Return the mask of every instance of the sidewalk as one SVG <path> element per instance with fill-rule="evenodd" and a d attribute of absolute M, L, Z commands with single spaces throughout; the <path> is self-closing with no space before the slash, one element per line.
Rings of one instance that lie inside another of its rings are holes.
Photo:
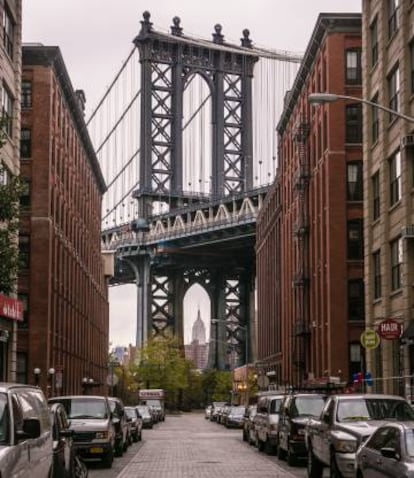
<path fill-rule="evenodd" d="M 168 415 L 165 422 L 158 425 L 152 430 L 145 430 L 145 436 L 142 446 L 117 478 L 251 478 L 295 478 L 303 475 L 304 470 L 300 468 L 295 472 L 291 473 L 277 464 L 276 458 L 267 456 L 259 452 L 242 441 L 241 430 L 229 430 L 204 419 L 204 414 L 189 413 L 178 416 Z"/>

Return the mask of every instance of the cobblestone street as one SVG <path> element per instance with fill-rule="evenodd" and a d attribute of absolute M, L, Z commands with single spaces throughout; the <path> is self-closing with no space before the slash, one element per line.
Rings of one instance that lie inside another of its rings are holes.
<path fill-rule="evenodd" d="M 116 458 L 112 470 L 107 470 L 96 464 L 90 464 L 90 478 L 233 478 L 302 478 L 306 476 L 306 469 L 304 465 L 290 468 L 283 462 L 279 462 L 275 456 L 269 456 L 243 442 L 241 430 L 230 430 L 204 419 L 204 415 L 200 413 L 191 413 L 178 416 L 168 416 L 165 422 L 157 425 L 151 430 L 143 430 L 143 441 L 132 445 L 122 458 Z"/>

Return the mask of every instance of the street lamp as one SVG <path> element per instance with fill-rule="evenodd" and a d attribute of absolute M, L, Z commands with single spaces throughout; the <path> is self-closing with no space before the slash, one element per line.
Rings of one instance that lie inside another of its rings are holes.
<path fill-rule="evenodd" d="M 50 393 L 48 393 L 48 396 L 53 396 L 54 394 L 54 381 L 55 369 L 52 367 L 48 369 L 48 385 L 47 387 L 49 392 L 50 389 Z"/>
<path fill-rule="evenodd" d="M 360 102 L 379 109 L 396 116 L 404 119 L 410 122 L 414 123 L 414 117 L 408 116 L 404 114 L 372 101 L 363 98 L 345 95 L 329 93 L 312 93 L 308 95 L 308 100 L 310 104 L 317 104 L 321 105 L 327 103 L 331 103 L 335 102 L 339 100 L 348 100 Z"/>
<path fill-rule="evenodd" d="M 41 370 L 41 369 L 37 367 L 33 369 L 34 379 L 35 385 L 38 386 L 40 378 Z"/>

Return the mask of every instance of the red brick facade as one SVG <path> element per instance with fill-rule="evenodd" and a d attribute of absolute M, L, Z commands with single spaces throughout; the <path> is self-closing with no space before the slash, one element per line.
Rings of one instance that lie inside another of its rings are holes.
<path fill-rule="evenodd" d="M 31 96 L 22 97 L 22 123 L 21 176 L 27 183 L 27 199 L 22 206 L 22 219 L 20 240 L 23 262 L 19 280 L 19 294 L 27 304 L 25 324 L 20 328 L 18 338 L 18 380 L 34 383 L 33 369 L 40 368 L 40 383 L 44 389 L 48 386 L 48 394 L 81 393 L 83 376 L 103 385 L 96 387 L 96 392 L 104 392 L 107 372 L 109 313 L 107 290 L 100 247 L 100 235 L 101 199 L 106 187 L 87 132 L 78 95 L 74 92 L 60 52 L 57 47 L 27 46 L 23 50 L 23 83 Z M 56 372 L 53 378 L 46 372 L 52 368 Z"/>
<path fill-rule="evenodd" d="M 309 104 L 308 95 L 313 92 L 328 92 L 360 97 L 362 81 L 360 76 L 361 16 L 357 14 L 320 14 L 295 83 L 285 102 L 285 109 L 278 124 L 279 142 L 279 158 L 277 179 L 261 211 L 258 223 L 257 251 L 259 300 L 258 305 L 258 359 L 269 369 L 275 370 L 278 384 L 298 385 L 311 376 L 335 375 L 348 382 L 353 372 L 363 368 L 363 355 L 359 341 L 364 325 L 363 299 L 362 176 L 362 128 L 359 102 L 354 110 L 352 102 L 339 101 L 333 104 L 315 107 Z M 352 171 L 356 172 L 361 195 L 354 194 L 355 183 L 350 184 Z M 359 61 L 353 70 L 349 56 Z"/>

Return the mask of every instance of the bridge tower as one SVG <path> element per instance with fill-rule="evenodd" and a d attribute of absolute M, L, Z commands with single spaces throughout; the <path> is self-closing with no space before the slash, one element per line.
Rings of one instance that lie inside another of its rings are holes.
<path fill-rule="evenodd" d="M 139 188 L 132 194 L 137 201 L 139 218 L 132 224 L 132 229 L 143 238 L 138 253 L 121 255 L 121 259 L 128 264 L 135 275 L 138 293 L 136 346 L 140 348 L 150 336 L 169 333 L 183 338 L 183 300 L 186 290 L 197 282 L 205 288 L 211 299 L 211 317 L 216 319 L 212 329 L 209 365 L 224 368 L 227 341 L 240 347 L 240 355 L 247 364 L 250 347 L 242 345 L 248 340 L 252 293 L 252 269 L 248 267 L 229 268 L 217 263 L 199 265 L 184 255 L 171 266 L 171 258 L 154 257 L 153 248 L 145 244 L 145 235 L 148 230 L 148 220 L 153 214 L 153 202 L 168 201 L 171 210 L 181 208 L 200 200 L 183 188 L 183 96 L 186 85 L 194 75 L 201 75 L 207 83 L 210 93 L 212 109 L 212 170 L 210 196 L 208 200 L 217 200 L 250 191 L 253 187 L 252 90 L 253 69 L 258 56 L 253 52 L 248 30 L 244 30 L 240 46 L 226 43 L 220 25 L 215 26 L 212 41 L 198 40 L 184 35 L 179 18 L 175 17 L 169 34 L 155 31 L 148 12 L 144 12 L 140 32 L 133 41 L 139 51 L 141 70 L 141 124 L 140 137 Z"/>

